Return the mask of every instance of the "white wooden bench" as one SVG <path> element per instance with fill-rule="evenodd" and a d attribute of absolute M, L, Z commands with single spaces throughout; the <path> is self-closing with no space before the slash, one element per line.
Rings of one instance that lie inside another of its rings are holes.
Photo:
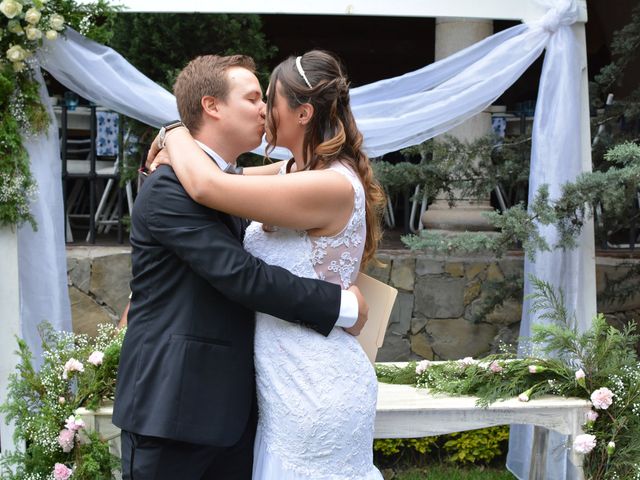
<path fill-rule="evenodd" d="M 430 394 L 426 389 L 417 389 L 408 385 L 394 385 L 379 383 L 377 410 L 375 425 L 375 438 L 415 438 L 515 423 L 535 425 L 532 464 L 529 480 L 544 480 L 544 459 L 546 455 L 548 429 L 568 435 L 572 438 L 581 433 L 586 411 L 590 410 L 590 403 L 583 399 L 548 396 L 526 402 L 522 402 L 515 398 L 493 404 L 487 408 L 476 407 L 476 397 L 439 395 Z M 99 431 L 105 439 L 110 440 L 112 453 L 120 455 L 119 430 L 111 424 L 112 406 L 106 406 L 95 412 L 84 409 L 77 410 L 89 428 Z M 572 453 L 571 458 L 579 473 L 579 480 L 583 478 L 581 463 L 581 456 Z"/>

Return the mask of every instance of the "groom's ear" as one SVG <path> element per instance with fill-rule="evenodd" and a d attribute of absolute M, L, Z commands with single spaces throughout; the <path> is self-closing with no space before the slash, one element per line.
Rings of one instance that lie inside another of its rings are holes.
<path fill-rule="evenodd" d="M 201 100 L 201 105 L 204 115 L 214 118 L 219 119 L 220 117 L 219 100 L 212 96 L 203 96 Z"/>

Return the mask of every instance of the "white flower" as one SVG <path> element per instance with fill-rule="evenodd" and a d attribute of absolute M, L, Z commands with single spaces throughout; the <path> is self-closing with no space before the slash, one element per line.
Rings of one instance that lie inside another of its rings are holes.
<path fill-rule="evenodd" d="M 19 34 L 23 33 L 23 30 L 19 20 L 10 20 L 7 25 L 7 29 L 12 33 Z"/>
<path fill-rule="evenodd" d="M 425 371 L 431 366 L 431 362 L 427 360 L 423 360 L 417 364 L 416 367 L 416 373 L 417 375 L 421 375 Z"/>
<path fill-rule="evenodd" d="M 49 40 L 56 40 L 58 36 L 58 33 L 54 30 L 48 30 L 45 34 L 46 38 Z"/>
<path fill-rule="evenodd" d="M 104 356 L 104 353 L 100 351 L 95 351 L 88 357 L 88 362 L 94 365 L 94 366 L 98 366 L 102 364 Z"/>
<path fill-rule="evenodd" d="M 71 358 L 65 363 L 64 367 L 63 374 L 62 376 L 64 380 L 68 378 L 68 373 L 73 371 L 84 372 L 84 368 L 83 364 L 79 361 L 73 358 Z"/>
<path fill-rule="evenodd" d="M 0 4 L 0 10 L 6 17 L 10 19 L 21 13 L 23 8 L 22 4 L 14 0 L 3 0 Z"/>
<path fill-rule="evenodd" d="M 614 394 L 607 387 L 603 387 L 596 390 L 591 394 L 591 400 L 595 408 L 600 409 L 607 409 L 612 403 Z"/>
<path fill-rule="evenodd" d="M 576 380 L 580 380 L 585 378 L 585 372 L 581 369 L 580 369 L 575 372 L 575 376 Z"/>
<path fill-rule="evenodd" d="M 521 393 L 518 397 L 518 400 L 522 402 L 528 402 L 529 400 L 530 399 L 528 394 L 526 393 L 528 392 L 523 392 L 525 393 Z"/>
<path fill-rule="evenodd" d="M 6 52 L 6 57 L 12 62 L 20 62 L 26 59 L 28 52 L 23 48 L 19 45 L 12 45 Z"/>
<path fill-rule="evenodd" d="M 65 21 L 63 16 L 58 14 L 53 14 L 49 19 L 49 24 L 51 28 L 55 30 L 60 31 L 64 29 L 64 21 Z"/>
<path fill-rule="evenodd" d="M 607 445 L 607 453 L 610 457 L 615 451 L 616 445 L 614 441 L 610 441 Z"/>
<path fill-rule="evenodd" d="M 25 30 L 27 38 L 32 41 L 39 40 L 42 36 L 42 31 L 35 27 L 31 26 L 27 26 Z"/>
<path fill-rule="evenodd" d="M 25 21 L 33 25 L 37 24 L 39 21 L 41 17 L 41 13 L 35 8 L 31 8 L 26 12 L 25 17 Z"/>
<path fill-rule="evenodd" d="M 587 454 L 593 450 L 597 443 L 595 435 L 587 434 L 577 435 L 573 443 L 573 449 L 578 453 Z"/>

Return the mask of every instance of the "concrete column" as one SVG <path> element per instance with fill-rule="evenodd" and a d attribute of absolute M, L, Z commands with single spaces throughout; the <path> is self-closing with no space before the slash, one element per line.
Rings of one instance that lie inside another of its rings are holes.
<path fill-rule="evenodd" d="M 2 252 L 2 267 L 0 271 L 0 403 L 5 402 L 9 375 L 14 372 L 18 361 L 18 356 L 14 353 L 17 349 L 15 335 L 21 335 L 21 328 L 19 302 L 18 252 L 17 229 L 8 227 L 0 227 L 0 252 Z M 6 426 L 4 416 L 0 414 L 0 441 L 2 452 L 15 451 L 17 447 L 14 443 L 12 438 L 14 431 L 13 425 Z"/>
<path fill-rule="evenodd" d="M 422 216 L 422 224 L 430 230 L 459 231 L 487 231 L 493 229 L 481 212 L 492 211 L 488 199 L 479 202 L 461 198 L 461 194 L 457 196 L 455 208 L 449 208 L 447 201 L 443 198 L 436 200 Z M 493 34 L 493 21 L 482 19 L 450 18 L 436 18 L 435 60 L 437 61 L 480 41 Z M 491 114 L 483 111 L 446 133 L 461 140 L 468 141 L 474 140 L 489 133 L 491 128 Z"/>

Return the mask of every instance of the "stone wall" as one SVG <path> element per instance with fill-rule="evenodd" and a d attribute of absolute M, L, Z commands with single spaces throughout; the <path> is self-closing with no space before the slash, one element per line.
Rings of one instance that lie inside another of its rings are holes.
<path fill-rule="evenodd" d="M 478 357 L 497 350 L 501 343 L 512 343 L 517 340 L 521 315 L 521 301 L 508 299 L 504 305 L 480 319 L 473 319 L 495 283 L 523 276 L 523 256 L 508 256 L 502 259 L 479 256 L 457 257 L 437 257 L 397 250 L 379 251 L 378 258 L 384 265 L 370 267 L 367 273 L 399 290 L 383 346 L 378 354 L 377 361 L 398 361 L 422 358 L 433 359 L 454 359 L 469 356 Z M 69 247 L 67 251 L 68 275 L 74 330 L 92 335 L 99 323 L 116 322 L 128 301 L 131 266 L 129 249 L 120 247 Z M 598 311 L 606 313 L 612 322 L 621 325 L 633 319 L 640 321 L 640 292 L 623 303 L 607 304 L 599 302 Z M 626 269 L 620 268 L 621 260 L 607 258 L 597 258 L 597 285 L 599 293 L 603 290 L 607 279 L 619 277 Z"/>

